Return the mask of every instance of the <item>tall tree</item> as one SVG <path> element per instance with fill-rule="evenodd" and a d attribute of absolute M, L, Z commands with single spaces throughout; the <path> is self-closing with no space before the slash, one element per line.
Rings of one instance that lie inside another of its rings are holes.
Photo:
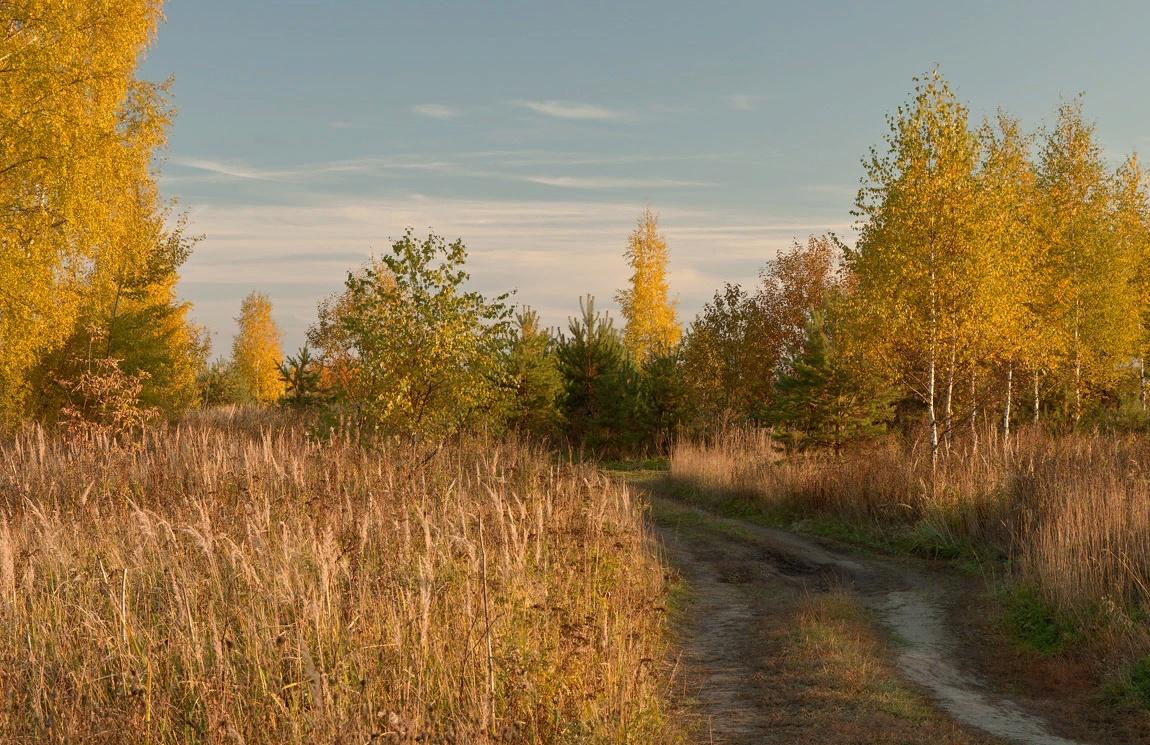
<path fill-rule="evenodd" d="M 913 100 L 891 117 L 886 154 L 875 151 L 865 163 L 867 177 L 857 200 L 857 215 L 863 220 L 858 245 L 845 256 L 858 286 L 853 299 L 869 318 L 869 343 L 890 349 L 883 357 L 892 364 L 892 371 L 925 405 L 932 460 L 937 458 L 941 425 L 939 405 L 940 393 L 952 391 L 961 346 L 978 332 L 970 324 L 973 299 L 972 270 L 976 210 L 975 189 L 977 142 L 968 125 L 968 114 L 938 72 L 917 80 Z"/>
<path fill-rule="evenodd" d="M 1147 386 L 1146 356 L 1150 349 L 1150 204 L 1147 193 L 1146 176 L 1136 156 L 1132 155 L 1123 163 L 1114 176 L 1112 213 L 1114 234 L 1118 245 L 1117 249 L 1130 263 L 1133 268 L 1132 282 L 1140 315 L 1140 328 L 1135 352 L 1138 368 L 1138 398 L 1142 408 L 1147 409 Z"/>
<path fill-rule="evenodd" d="M 81 311 L 93 308 L 92 296 L 100 296 L 142 241 L 140 226 L 154 215 L 154 184 L 148 170 L 169 118 L 160 87 L 138 81 L 133 77 L 139 56 L 152 38 L 161 12 L 161 0 L 125 0 L 118 2 L 16 0 L 0 4 L 0 59 L 5 60 L 0 80 L 0 221 L 0 381 L 0 418 L 11 420 L 24 414 L 31 389 L 30 371 L 74 333 Z"/>
<path fill-rule="evenodd" d="M 1004 433 L 1009 436 L 1016 388 L 1021 388 L 1021 372 L 1028 371 L 1032 381 L 1038 381 L 1057 354 L 1053 341 L 1045 332 L 1043 315 L 1045 283 L 1034 170 L 1030 160 L 1031 139 L 1023 135 L 1017 121 L 1001 113 L 993 122 L 985 122 L 979 131 L 981 157 L 977 181 L 978 225 L 971 278 L 973 298 L 962 360 L 969 377 L 969 411 L 973 436 L 977 436 L 978 380 L 981 375 L 1001 387 L 994 399 L 1001 401 L 1001 419 Z"/>
<path fill-rule="evenodd" d="M 1138 255 L 1118 240 L 1113 229 L 1111 187 L 1091 125 L 1084 120 L 1079 101 L 1061 106 L 1055 125 L 1045 138 L 1038 167 L 1048 286 L 1043 289 L 1050 301 L 1050 335 L 1056 347 L 1066 350 L 1062 373 L 1067 386 L 1072 419 L 1076 423 L 1081 419 L 1087 398 L 1092 392 L 1112 384 L 1120 368 L 1136 356 L 1142 326 L 1135 277 Z"/>
<path fill-rule="evenodd" d="M 669 258 L 666 240 L 658 233 L 657 216 L 648 208 L 639 219 L 637 227 L 631 234 L 625 256 L 632 270 L 629 288 L 616 294 L 625 322 L 624 343 L 637 363 L 642 364 L 651 356 L 668 351 L 680 341 L 681 329 L 676 318 L 675 304 L 670 300 L 666 274 Z"/>
<path fill-rule="evenodd" d="M 280 374 L 280 368 L 283 358 L 279 330 L 272 317 L 272 307 L 269 297 L 253 290 L 242 302 L 238 319 L 238 331 L 233 341 L 232 360 L 236 376 L 251 399 L 261 403 L 278 401 L 285 393 L 285 384 Z"/>

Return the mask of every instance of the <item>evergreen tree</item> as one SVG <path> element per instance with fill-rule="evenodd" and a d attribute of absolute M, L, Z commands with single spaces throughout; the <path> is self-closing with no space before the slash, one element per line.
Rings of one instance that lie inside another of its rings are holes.
<path fill-rule="evenodd" d="M 555 343 L 550 333 L 540 326 L 538 314 L 532 308 L 525 308 L 516 315 L 517 332 L 508 355 L 506 380 L 509 387 L 509 398 L 507 418 L 509 426 L 535 435 L 547 437 L 557 434 L 562 419 L 559 407 L 563 384 Z"/>
<path fill-rule="evenodd" d="M 631 362 L 621 335 L 615 328 L 609 315 L 595 312 L 593 298 L 580 299 L 581 316 L 569 320 L 568 334 L 561 337 L 557 349 L 560 370 L 564 385 L 562 407 L 569 437 L 573 442 L 599 452 L 631 450 L 642 437 L 642 418 L 639 375 Z"/>
<path fill-rule="evenodd" d="M 778 378 L 774 403 L 765 418 L 776 427 L 776 435 L 794 449 L 830 447 L 837 455 L 847 443 L 881 434 L 892 417 L 892 393 L 874 379 L 848 366 L 839 354 L 831 331 L 822 314 L 816 314 L 809 323 L 801 354 L 795 359 L 790 370 Z"/>
<path fill-rule="evenodd" d="M 320 403 L 322 399 L 322 371 L 320 365 L 311 355 L 310 348 L 306 344 L 293 356 L 288 356 L 279 366 L 279 373 L 285 387 L 283 402 L 292 406 L 301 407 L 311 406 Z"/>

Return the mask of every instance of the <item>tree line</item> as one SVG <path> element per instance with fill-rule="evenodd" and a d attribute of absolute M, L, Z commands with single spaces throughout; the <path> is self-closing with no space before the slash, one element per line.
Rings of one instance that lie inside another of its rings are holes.
<path fill-rule="evenodd" d="M 174 288 L 195 241 L 156 186 L 156 167 L 172 116 L 167 86 L 136 79 L 136 60 L 154 37 L 161 0 L 127 0 L 112 4 L 62 0 L 52 3 L 8 3 L 0 13 L 0 252 L 0 422 L 113 423 L 130 427 L 206 404 L 278 402 L 310 410 L 318 421 L 386 435 L 435 440 L 477 426 L 515 429 L 600 453 L 656 452 L 675 436 L 749 424 L 769 426 L 792 448 L 840 447 L 894 427 L 921 428 L 934 452 L 993 423 L 1007 434 L 1022 421 L 1064 427 L 1148 422 L 1145 358 L 1150 337 L 1150 225 L 1144 176 L 1135 156 L 1110 169 L 1078 99 L 1062 104 L 1050 126 L 1031 134 L 1005 112 L 977 124 L 937 72 L 916 80 L 912 96 L 889 117 L 889 133 L 868 155 L 855 207 L 859 239 L 849 246 L 832 235 L 811 237 L 766 262 L 755 284 L 724 284 L 690 323 L 681 326 L 667 277 L 669 249 L 652 212 L 641 215 L 623 250 L 631 280 L 614 298 L 621 310 L 620 325 L 586 296 L 564 330 L 544 329 L 537 314 L 506 295 L 487 296 L 468 289 L 465 245 L 433 235 L 404 234 L 384 255 L 349 273 L 343 291 L 321 302 L 305 348 L 284 358 L 268 297 L 253 292 L 241 306 L 231 358 L 209 363 L 210 344 Z"/>

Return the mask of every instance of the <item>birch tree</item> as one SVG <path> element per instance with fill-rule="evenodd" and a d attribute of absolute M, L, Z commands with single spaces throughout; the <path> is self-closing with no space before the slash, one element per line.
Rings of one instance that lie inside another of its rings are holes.
<path fill-rule="evenodd" d="M 866 326 L 871 344 L 887 346 L 893 374 L 925 405 L 932 460 L 937 458 L 940 441 L 939 397 L 943 382 L 952 390 L 959 345 L 974 331 L 968 327 L 974 294 L 971 282 L 976 211 L 975 196 L 977 141 L 968 126 L 968 114 L 938 72 L 917 81 L 912 101 L 891 117 L 886 152 L 874 151 L 864 163 L 866 175 L 855 206 L 862 223 L 857 247 L 846 255 L 857 286 L 852 302 L 869 316 Z"/>
<path fill-rule="evenodd" d="M 1092 126 L 1084 120 L 1079 102 L 1062 105 L 1055 125 L 1046 136 L 1038 167 L 1042 230 L 1045 243 L 1049 333 L 1051 341 L 1066 352 L 1060 369 L 1067 386 L 1070 411 L 1075 424 L 1081 420 L 1086 399 L 1092 391 L 1112 384 L 1121 366 L 1127 365 L 1136 353 L 1141 324 L 1135 275 L 1137 257 L 1116 238 L 1112 222 L 1110 185 Z"/>

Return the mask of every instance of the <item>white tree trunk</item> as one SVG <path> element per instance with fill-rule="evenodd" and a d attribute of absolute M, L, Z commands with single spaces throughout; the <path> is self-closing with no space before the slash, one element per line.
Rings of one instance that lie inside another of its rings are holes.
<path fill-rule="evenodd" d="M 1007 447 L 1010 434 L 1011 418 L 1012 393 L 1013 373 L 1013 362 L 1008 365 L 1003 421 L 1004 447 Z"/>

